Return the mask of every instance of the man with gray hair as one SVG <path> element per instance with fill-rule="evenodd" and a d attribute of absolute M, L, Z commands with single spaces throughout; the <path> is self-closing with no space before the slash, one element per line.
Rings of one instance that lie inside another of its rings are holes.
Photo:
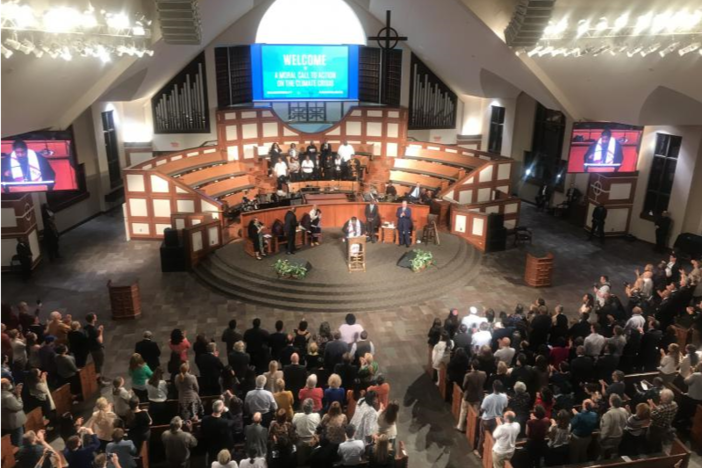
<path fill-rule="evenodd" d="M 256 388 L 248 392 L 245 398 L 244 405 L 245 413 L 249 415 L 259 412 L 262 419 L 262 424 L 265 428 L 269 425 L 277 408 L 277 404 L 272 393 L 264 388 L 267 380 L 265 376 L 260 375 L 255 379 Z"/>
<path fill-rule="evenodd" d="M 671 429 L 671 425 L 675 417 L 678 410 L 678 406 L 674 399 L 674 395 L 672 391 L 666 388 L 660 391 L 659 404 L 656 404 L 652 399 L 648 399 L 648 403 L 651 408 L 651 422 L 648 433 L 648 441 L 650 445 L 650 449 L 652 453 L 659 452 L 662 450 L 662 443 L 667 440 Z"/>
<path fill-rule="evenodd" d="M 601 459 L 608 459 L 614 457 L 617 452 L 623 436 L 625 427 L 629 416 L 627 411 L 622 406 L 622 400 L 618 394 L 613 394 L 609 397 L 610 409 L 601 417 L 600 426 L 600 435 Z"/>
<path fill-rule="evenodd" d="M 222 450 L 232 450 L 234 447 L 234 427 L 236 423 L 222 400 L 217 399 L 212 403 L 212 414 L 204 417 L 202 421 L 201 430 L 202 439 L 205 443 L 208 459 L 207 463 L 210 464 L 217 459 L 217 454 Z"/>
<path fill-rule="evenodd" d="M 307 464 L 308 459 L 310 452 L 310 443 L 315 435 L 316 429 L 322 421 L 319 413 L 313 412 L 314 404 L 312 398 L 307 398 L 302 403 L 302 411 L 294 414 L 292 422 L 298 442 L 297 446 L 298 450 L 298 465 L 303 465 Z"/>
<path fill-rule="evenodd" d="M 148 330 L 143 333 L 143 339 L 135 344 L 135 353 L 139 353 L 152 371 L 159 367 L 160 367 L 160 355 L 161 353 L 159 345 L 152 340 L 152 333 Z"/>
<path fill-rule="evenodd" d="M 255 452 L 257 457 L 266 457 L 267 451 L 268 430 L 262 426 L 262 417 L 261 413 L 257 412 L 252 416 L 252 424 L 245 428 L 246 450 L 247 455 L 249 453 Z"/>
<path fill-rule="evenodd" d="M 197 446 L 197 440 L 190 432 L 192 425 L 190 421 L 183 422 L 181 418 L 177 416 L 171 420 L 169 429 L 162 434 L 162 440 L 166 454 L 166 458 L 170 468 L 189 468 L 190 462 L 191 449 Z M 182 430 L 183 426 L 185 426 L 186 431 Z"/>

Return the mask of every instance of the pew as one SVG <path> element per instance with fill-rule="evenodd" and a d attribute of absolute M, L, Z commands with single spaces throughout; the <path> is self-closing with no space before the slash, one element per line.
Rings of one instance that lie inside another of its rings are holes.
<path fill-rule="evenodd" d="M 463 396 L 463 392 L 460 386 L 454 382 L 453 385 L 452 404 L 451 411 L 457 423 L 459 420 Z"/>
<path fill-rule="evenodd" d="M 137 463 L 137 468 L 149 468 L 150 462 L 149 457 L 150 455 L 149 450 L 150 440 L 145 440 L 142 444 L 141 448 L 135 459 L 136 465 Z"/>
<path fill-rule="evenodd" d="M 438 178 L 395 170 L 390 170 L 389 180 L 398 185 L 402 185 L 410 187 L 414 187 L 419 183 L 422 188 L 435 189 L 443 188 L 448 185 L 447 181 Z"/>
<path fill-rule="evenodd" d="M 693 420 L 690 436 L 691 445 L 698 453 L 702 451 L 702 405 L 697 405 Z"/>
<path fill-rule="evenodd" d="M 405 159 L 413 159 L 431 161 L 460 168 L 473 170 L 487 163 L 486 161 L 479 158 L 436 150 L 428 150 L 410 146 L 406 150 L 404 156 Z"/>
<path fill-rule="evenodd" d="M 466 438 L 469 444 L 469 448 L 472 450 L 476 449 L 478 440 L 480 419 L 479 418 L 479 408 L 475 405 L 469 405 L 467 413 L 466 428 Z"/>
<path fill-rule="evenodd" d="M 223 197 L 220 201 L 227 204 L 229 207 L 233 207 L 243 202 L 243 197 L 247 197 L 252 200 L 258 193 L 258 189 L 252 189 L 250 190 L 237 192 L 227 196 Z"/>
<path fill-rule="evenodd" d="M 429 345 L 428 346 L 428 363 L 425 369 L 431 380 L 432 379 L 433 379 L 434 372 L 433 365 L 433 346 Z"/>
<path fill-rule="evenodd" d="M 31 430 L 36 432 L 40 430 L 44 429 L 44 425 L 43 414 L 41 407 L 37 407 L 31 411 L 26 414 L 26 421 L 24 427 L 26 432 Z"/>
<path fill-rule="evenodd" d="M 94 395 L 98 392 L 98 388 L 97 375 L 95 369 L 95 364 L 92 362 L 90 362 L 79 371 L 83 401 L 88 401 Z"/>
<path fill-rule="evenodd" d="M 293 182 L 288 183 L 288 187 L 291 192 L 299 192 L 305 190 L 314 190 L 339 192 L 356 193 L 358 190 L 358 183 L 355 181 L 336 181 L 314 180 L 309 181 Z"/>
<path fill-rule="evenodd" d="M 192 187 L 197 187 L 209 183 L 217 181 L 221 179 L 245 175 L 246 173 L 239 162 L 231 162 L 207 167 L 203 169 L 190 172 L 179 177 L 177 180 Z"/>
<path fill-rule="evenodd" d="M 409 159 L 404 159 L 396 158 L 394 161 L 394 169 L 417 174 L 425 174 L 431 176 L 454 181 L 462 177 L 461 174 L 465 174 L 464 170 L 455 167 L 433 162 Z"/>
<path fill-rule="evenodd" d="M 447 365 L 445 362 L 441 362 L 438 372 L 439 392 L 441 396 L 444 401 L 448 401 L 451 395 L 450 391 L 452 390 L 449 385 L 447 373 Z"/>
<path fill-rule="evenodd" d="M 54 402 L 57 416 L 60 416 L 65 413 L 71 411 L 73 398 L 70 389 L 70 384 L 64 384 L 64 385 L 55 390 L 51 394 Z"/>
<path fill-rule="evenodd" d="M 633 395 L 636 393 L 635 384 L 638 384 L 643 381 L 651 382 L 654 378 L 659 376 L 659 371 L 649 372 L 634 374 L 629 374 L 625 375 L 624 379 L 625 387 L 625 393 L 628 395 Z"/>
<path fill-rule="evenodd" d="M 198 189 L 201 192 L 213 198 L 219 198 L 234 192 L 238 192 L 254 188 L 256 187 L 255 182 L 252 177 L 245 175 L 219 181 L 205 186 Z"/>
<path fill-rule="evenodd" d="M 676 333 L 677 343 L 679 346 L 681 351 L 683 351 L 686 345 L 691 342 L 692 329 L 683 327 L 679 325 L 673 325 Z"/>
<path fill-rule="evenodd" d="M 155 170 L 163 174 L 171 176 L 181 175 L 194 170 L 201 169 L 224 162 L 226 162 L 219 151 L 213 151 L 215 152 L 189 157 L 185 156 L 181 159 L 163 164 L 155 167 Z"/>
<path fill-rule="evenodd" d="M 2 468 L 13 468 L 16 463 L 15 459 L 15 455 L 18 450 L 18 448 L 12 445 L 11 439 L 9 434 L 2 436 L 1 451 L 2 464 L 1 465 Z"/>

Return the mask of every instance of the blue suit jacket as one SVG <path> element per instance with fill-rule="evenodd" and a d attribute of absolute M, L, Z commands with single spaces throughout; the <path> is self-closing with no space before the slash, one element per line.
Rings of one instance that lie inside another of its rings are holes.
<path fill-rule="evenodd" d="M 407 207 L 405 210 L 405 216 L 401 218 L 401 215 L 403 208 L 399 207 L 396 212 L 397 222 L 397 226 L 400 231 L 407 230 L 413 230 L 412 213 L 411 208 Z"/>

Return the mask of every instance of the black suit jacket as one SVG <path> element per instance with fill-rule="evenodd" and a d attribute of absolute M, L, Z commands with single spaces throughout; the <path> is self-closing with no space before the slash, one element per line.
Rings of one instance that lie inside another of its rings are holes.
<path fill-rule="evenodd" d="M 233 436 L 236 423 L 231 417 L 228 411 L 219 417 L 215 417 L 211 415 L 205 416 L 202 421 L 201 428 L 201 436 L 200 440 L 204 441 L 207 452 L 211 460 L 216 460 L 216 457 L 220 450 L 227 449 L 231 450 L 234 446 L 234 440 Z"/>
<path fill-rule="evenodd" d="M 595 366 L 595 373 L 598 380 L 600 379 L 604 380 L 608 383 L 612 381 L 612 374 L 617 368 L 619 362 L 618 358 L 610 354 L 605 354 L 597 359 Z"/>
<path fill-rule="evenodd" d="M 367 223 L 371 225 L 373 228 L 377 228 L 380 223 L 379 208 L 377 204 L 372 205 L 374 208 L 371 212 L 371 204 L 367 204 L 364 210 L 364 213 Z"/>
<path fill-rule="evenodd" d="M 289 346 L 284 347 L 279 354 L 281 366 L 285 366 L 291 364 L 291 356 L 296 353 L 300 356 L 302 362 L 304 356 L 303 356 L 299 348 L 291 345 L 287 345 Z"/>
<path fill-rule="evenodd" d="M 584 356 L 579 356 L 572 360 L 570 364 L 570 369 L 574 385 L 575 386 L 582 382 L 588 382 L 594 380 L 594 364 L 591 358 Z"/>
<path fill-rule="evenodd" d="M 349 351 L 347 343 L 341 340 L 334 340 L 326 344 L 324 355 L 324 365 L 325 369 L 334 369 L 334 366 L 342 361 L 343 355 Z"/>
<path fill-rule="evenodd" d="M 246 372 L 250 363 L 250 356 L 244 352 L 240 352 L 233 350 L 228 356 L 229 365 L 231 366 L 234 371 L 237 378 L 242 379 L 246 376 Z"/>
<path fill-rule="evenodd" d="M 268 341 L 271 352 L 271 357 L 277 360 L 279 359 L 281 350 L 286 346 L 287 339 L 287 335 L 283 332 L 276 332 L 271 334 Z"/>
<path fill-rule="evenodd" d="M 217 394 L 221 393 L 221 388 L 219 382 L 219 378 L 224 367 L 220 359 L 216 356 L 210 353 L 203 353 L 197 360 L 197 364 L 200 374 L 201 387 L 203 391 L 212 394 Z"/>
<path fill-rule="evenodd" d="M 298 225 L 297 217 L 296 217 L 295 213 L 291 211 L 287 211 L 285 216 L 284 223 L 284 231 L 286 235 L 290 235 L 290 233 L 295 231 Z"/>
<path fill-rule="evenodd" d="M 156 368 L 160 366 L 160 348 L 157 343 L 156 343 L 151 340 L 144 339 L 135 345 L 135 353 L 140 354 L 151 370 L 155 370 Z"/>
<path fill-rule="evenodd" d="M 334 373 L 340 376 L 342 380 L 342 387 L 349 389 L 353 388 L 353 381 L 357 378 L 358 372 L 358 368 L 356 365 L 343 363 L 338 363 L 333 369 Z"/>
<path fill-rule="evenodd" d="M 295 400 L 298 401 L 298 394 L 299 390 L 305 387 L 306 381 L 308 375 L 306 367 L 299 365 L 290 364 L 292 365 L 285 366 L 283 370 L 284 378 L 286 384 L 286 388 L 292 392 Z"/>

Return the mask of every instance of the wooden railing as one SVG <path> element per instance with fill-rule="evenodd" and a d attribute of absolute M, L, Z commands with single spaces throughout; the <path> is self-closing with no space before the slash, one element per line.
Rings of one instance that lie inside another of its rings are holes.
<path fill-rule="evenodd" d="M 213 182 L 224 178 L 240 176 L 246 174 L 246 171 L 241 163 L 237 162 L 230 162 L 228 163 L 220 164 L 213 167 L 209 167 L 201 170 L 190 172 L 177 178 L 179 181 L 187 185 L 194 187 L 202 185 L 206 183 Z"/>
<path fill-rule="evenodd" d="M 395 169 L 403 171 L 429 175 L 430 176 L 448 179 L 454 181 L 464 176 L 466 170 L 446 165 L 440 163 L 411 159 L 397 158 L 393 161 Z"/>

